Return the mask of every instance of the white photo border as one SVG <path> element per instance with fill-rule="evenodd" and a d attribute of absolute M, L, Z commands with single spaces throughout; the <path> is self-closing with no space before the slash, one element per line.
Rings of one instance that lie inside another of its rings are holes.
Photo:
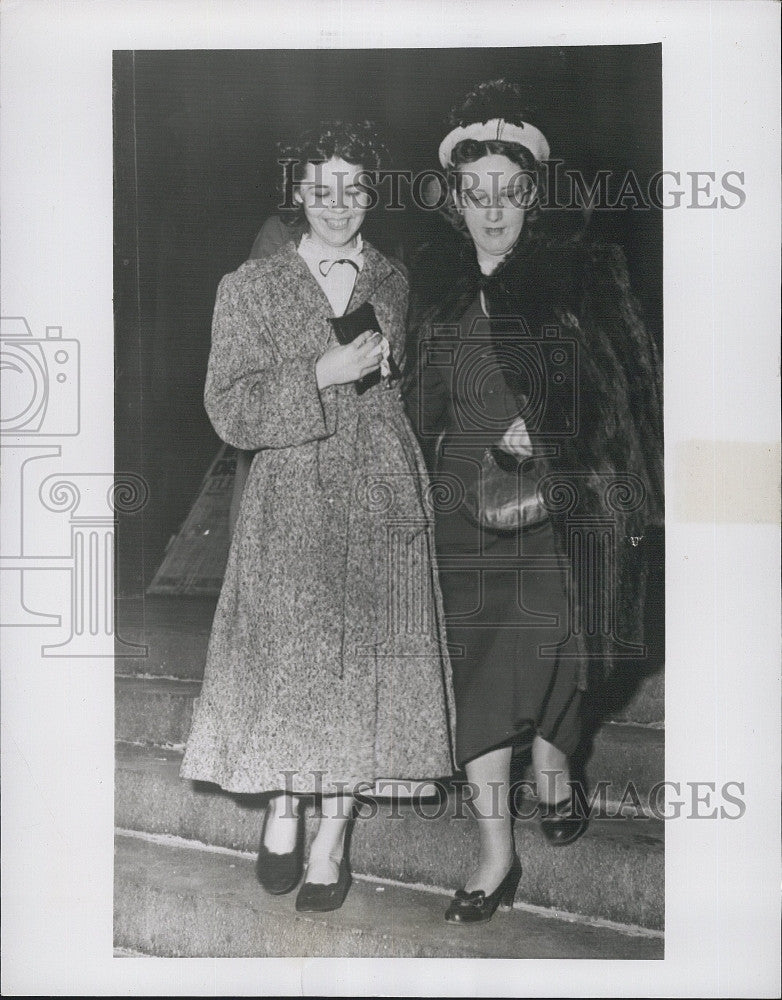
<path fill-rule="evenodd" d="M 3 994 L 134 995 L 772 996 L 778 994 L 780 851 L 778 413 L 779 248 L 779 7 L 765 0 L 706 2 L 482 2 L 309 2 L 133 0 L 28 0 L 3 6 L 1 90 L 2 315 L 24 315 L 36 333 L 55 323 L 83 345 L 82 392 L 88 404 L 77 447 L 62 443 L 68 467 L 88 475 L 113 471 L 112 51 L 129 49 L 456 47 L 663 43 L 664 168 L 744 172 L 746 201 L 740 210 L 669 210 L 664 219 L 666 514 L 666 777 L 672 781 L 744 781 L 747 811 L 741 820 L 667 822 L 665 959 L 659 962 L 285 959 L 114 959 L 112 944 L 113 740 L 113 672 L 110 661 L 45 659 L 35 629 L 2 629 L 3 899 Z M 740 487 L 746 476 L 772 490 L 760 515 L 745 512 Z M 755 456 L 744 477 L 726 473 L 743 456 Z M 692 475 L 693 447 L 704 464 L 700 476 Z M 723 492 L 739 483 L 732 508 Z"/>

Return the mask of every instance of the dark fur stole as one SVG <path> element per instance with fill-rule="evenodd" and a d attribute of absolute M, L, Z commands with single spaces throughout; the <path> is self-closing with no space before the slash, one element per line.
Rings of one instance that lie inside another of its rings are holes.
<path fill-rule="evenodd" d="M 459 320 L 482 288 L 494 328 L 502 326 L 502 317 L 521 317 L 532 339 L 541 338 L 543 329 L 557 327 L 560 336 L 574 343 L 576 409 L 572 416 L 573 434 L 556 437 L 558 455 L 550 460 L 550 474 L 564 484 L 572 505 L 564 512 L 551 514 L 559 549 L 571 561 L 573 617 L 584 626 L 579 642 L 583 659 L 582 680 L 585 684 L 589 663 L 600 663 L 606 673 L 628 656 L 628 644 L 644 644 L 644 608 L 648 570 L 647 548 L 641 541 L 649 529 L 663 523 L 662 368 L 658 352 L 642 321 L 638 305 L 631 293 L 626 263 L 621 248 L 589 242 L 580 235 L 552 238 L 532 237 L 522 242 L 491 276 L 482 276 L 471 241 L 431 246 L 419 256 L 413 275 L 413 345 L 430 336 L 434 325 Z M 599 532 L 607 520 L 613 537 L 609 561 L 593 566 L 599 583 L 587 588 L 579 585 L 576 547 L 587 529 Z M 531 434 L 533 442 L 550 444 L 554 439 L 546 434 L 547 426 L 564 427 L 571 402 L 551 392 L 542 426 Z M 408 385 L 417 381 L 411 370 Z"/>

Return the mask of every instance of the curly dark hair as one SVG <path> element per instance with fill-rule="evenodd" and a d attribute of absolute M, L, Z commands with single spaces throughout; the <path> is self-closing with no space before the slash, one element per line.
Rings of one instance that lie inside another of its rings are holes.
<path fill-rule="evenodd" d="M 293 141 L 277 143 L 279 164 L 294 163 L 292 176 L 283 169 L 282 186 L 283 199 L 287 202 L 290 192 L 288 188 L 291 178 L 294 182 L 301 179 L 306 164 L 326 162 L 333 158 L 340 158 L 351 164 L 359 165 L 369 172 L 381 170 L 390 160 L 389 149 L 379 127 L 369 120 L 359 121 L 328 120 L 301 133 Z M 299 206 L 287 210 L 286 215 L 291 222 L 299 221 L 303 215 L 303 209 Z"/>
<path fill-rule="evenodd" d="M 518 84 L 501 78 L 479 83 L 450 111 L 447 121 L 449 131 L 458 127 L 500 118 L 512 124 L 533 123 L 538 115 Z M 451 158 L 454 170 L 449 173 L 450 196 L 443 210 L 451 224 L 460 232 L 466 235 L 466 229 L 462 217 L 456 209 L 453 199 L 459 184 L 460 168 L 485 156 L 495 154 L 504 155 L 535 180 L 538 192 L 536 202 L 528 211 L 526 223 L 534 225 L 539 220 L 539 209 L 537 203 L 541 198 L 544 185 L 544 175 L 531 151 L 520 144 L 505 141 L 465 139 L 456 144 L 452 151 Z"/>

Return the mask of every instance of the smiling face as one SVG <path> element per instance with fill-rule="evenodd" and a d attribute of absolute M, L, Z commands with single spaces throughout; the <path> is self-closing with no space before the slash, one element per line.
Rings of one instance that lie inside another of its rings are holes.
<path fill-rule="evenodd" d="M 363 167 L 335 157 L 321 164 L 307 163 L 294 198 L 301 205 L 308 223 L 311 238 L 329 247 L 352 248 L 368 209 L 369 199 L 366 193 L 359 185 L 364 171 Z"/>
<path fill-rule="evenodd" d="M 459 168 L 459 185 L 455 195 L 455 203 L 475 244 L 480 258 L 485 258 L 490 269 L 495 258 L 497 264 L 512 250 L 522 232 L 528 207 L 535 191 L 530 175 L 517 164 L 502 154 L 489 154 Z"/>

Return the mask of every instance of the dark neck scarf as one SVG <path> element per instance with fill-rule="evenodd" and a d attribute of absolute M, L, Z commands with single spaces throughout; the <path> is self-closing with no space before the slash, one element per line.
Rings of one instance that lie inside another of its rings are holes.
<path fill-rule="evenodd" d="M 508 255 L 490 275 L 483 274 L 478 263 L 475 247 L 471 240 L 462 239 L 459 245 L 444 253 L 438 251 L 432 267 L 438 272 L 440 293 L 427 311 L 424 321 L 444 322 L 456 320 L 482 291 L 490 317 L 522 316 L 531 334 L 540 335 L 540 324 L 554 303 L 577 312 L 583 286 L 580 277 L 583 249 L 580 239 L 554 240 L 534 235 L 529 235 L 520 239 Z"/>

